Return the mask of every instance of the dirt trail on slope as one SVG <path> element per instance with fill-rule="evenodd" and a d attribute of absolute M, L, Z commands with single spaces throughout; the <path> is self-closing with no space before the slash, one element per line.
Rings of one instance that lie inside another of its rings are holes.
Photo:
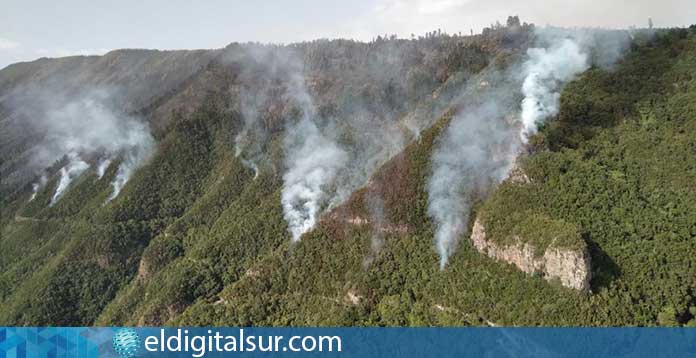
<path fill-rule="evenodd" d="M 15 215 L 14 220 L 16 223 L 27 222 L 27 221 L 34 222 L 41 222 L 46 221 L 48 220 L 36 219 L 38 218 L 27 217 L 19 215 Z"/>

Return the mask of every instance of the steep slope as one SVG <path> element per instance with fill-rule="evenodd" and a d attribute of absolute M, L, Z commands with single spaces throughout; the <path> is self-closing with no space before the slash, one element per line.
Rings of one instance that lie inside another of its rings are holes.
<path fill-rule="evenodd" d="M 215 296 L 221 288 L 239 280 L 258 258 L 272 253 L 289 240 L 280 205 L 284 118 L 293 108 L 275 95 L 285 90 L 282 75 L 277 78 L 255 57 L 285 51 L 275 46 L 231 45 L 226 50 L 201 53 L 204 65 L 187 78 L 172 86 L 165 86 L 147 100 L 125 106 L 151 124 L 159 141 L 152 159 L 134 175 L 116 199 L 104 205 L 117 167 L 111 164 L 101 179 L 93 167 L 73 181 L 65 195 L 54 205 L 49 204 L 59 180 L 55 172 L 63 165 L 60 161 L 47 170 L 50 176 L 31 201 L 31 186 L 25 181 L 2 206 L 2 261 L 0 321 L 10 324 L 32 324 L 87 325 L 95 322 L 110 323 L 156 324 L 174 318 L 194 301 Z M 401 122 L 426 128 L 433 114 L 446 110 L 446 100 L 437 100 L 433 93 L 450 101 L 456 97 L 460 83 L 482 68 L 499 49 L 496 34 L 486 38 L 428 37 L 416 41 L 394 40 L 367 44 L 348 41 L 316 42 L 296 45 L 298 52 L 308 64 L 308 89 L 317 100 L 319 113 L 347 129 L 357 127 L 352 117 L 359 113 L 366 131 L 375 123 Z M 263 153 L 267 161 L 257 177 L 235 150 L 235 138 L 244 129 L 246 117 L 240 92 L 262 85 L 246 72 L 249 65 L 262 78 L 271 75 L 270 100 L 259 108 L 265 133 Z M 10 65 L 8 90 L 43 81 L 41 66 L 59 66 L 72 60 L 60 60 L 58 65 L 42 59 L 38 68 L 20 71 Z M 14 163 L 21 163 L 25 143 L 18 140 L 7 152 Z M 387 99 L 403 92 L 416 99 L 405 103 Z M 118 73 L 97 73 L 95 82 L 101 83 L 103 77 L 128 78 Z M 412 90 L 406 90 L 408 71 L 420 71 L 412 80 Z M 67 85 L 92 87 L 93 82 L 74 80 Z M 410 51 L 413 64 L 403 64 L 402 51 Z M 137 68 L 127 72 L 140 79 L 145 69 Z M 346 135 L 341 144 L 348 146 L 356 139 Z M 104 58 L 78 59 L 101 62 Z M 410 133 L 404 123 L 401 132 Z"/>
<path fill-rule="evenodd" d="M 293 325 L 514 325 L 657 325 L 694 324 L 695 222 L 694 209 L 694 112 L 688 109 L 694 102 L 694 33 L 678 30 L 665 33 L 634 49 L 612 72 L 593 68 L 563 92 L 561 114 L 533 140 L 537 152 L 522 162 L 530 183 L 505 183 L 478 208 L 493 241 L 504 242 L 515 232 L 525 233 L 524 239 L 542 249 L 550 244 L 547 228 L 528 218 L 538 214 L 578 228 L 593 260 L 592 295 L 577 293 L 538 277 L 527 276 L 511 265 L 482 256 L 471 244 L 463 243 L 445 270 L 440 272 L 432 245 L 433 230 L 426 215 L 425 179 L 434 138 L 448 119 L 424 133 L 420 140 L 380 169 L 367 187 L 355 193 L 347 203 L 326 216 L 318 228 L 296 245 L 285 245 L 256 263 L 239 281 L 224 288 L 220 294 L 197 302 L 172 324 Z M 383 217 L 374 219 L 369 198 L 380 193 L 384 199 Z M 382 240 L 375 251 L 374 239 Z"/>
<path fill-rule="evenodd" d="M 124 282 L 136 272 L 140 254 L 152 237 L 177 218 L 201 194 L 209 167 L 215 158 L 212 152 L 213 141 L 208 132 L 215 124 L 208 119 L 205 113 L 200 113 L 190 121 L 182 122 L 161 142 L 161 148 L 146 170 L 137 173 L 121 195 L 109 205 L 102 204 L 109 192 L 108 181 L 113 172 L 98 181 L 94 174 L 81 177 L 66 196 L 55 206 L 42 206 L 50 197 L 51 183 L 26 207 L 18 215 L 32 218 L 31 221 L 16 221 L 8 226 L 3 233 L 3 291 L 3 320 L 20 324 L 71 324 L 91 322 Z M 40 226 L 43 222 L 56 224 L 56 230 L 36 237 L 37 232 L 28 232 L 24 235 L 15 234 L 12 230 L 31 224 Z"/>
<path fill-rule="evenodd" d="M 589 246 L 593 262 L 593 301 L 612 305 L 611 310 L 598 310 L 595 319 L 618 325 L 624 317 L 633 317 L 634 323 L 639 325 L 686 323 L 694 317 L 694 242 L 696 232 L 695 181 L 696 149 L 694 139 L 694 71 L 695 37 L 686 30 L 675 30 L 659 35 L 644 46 L 638 47 L 612 72 L 590 70 L 580 80 L 570 84 L 561 99 L 563 109 L 556 121 L 551 123 L 534 142 L 541 148 L 551 148 L 528 158 L 523 165 L 532 183 L 521 185 L 503 184 L 481 210 L 481 218 L 493 237 L 502 242 L 516 232 L 525 232 L 533 243 L 544 246 L 544 228 L 525 223 L 525 216 L 542 215 L 576 225 Z"/>
<path fill-rule="evenodd" d="M 0 262 L 0 323 L 11 325 L 165 324 L 204 325 L 686 325 L 694 316 L 696 209 L 694 124 L 696 31 L 665 31 L 646 43 L 637 43 L 613 71 L 592 68 L 564 89 L 558 116 L 529 141 L 531 155 L 520 163 L 530 183 L 504 183 L 487 198 L 482 192 L 475 209 L 491 241 L 503 243 L 515 234 L 543 249 L 550 238 L 530 217 L 538 216 L 577 229 L 592 258 L 592 295 L 568 289 L 481 254 L 465 239 L 442 271 L 433 244 L 434 226 L 427 214 L 427 185 L 433 150 L 443 129 L 481 87 L 490 85 L 479 76 L 492 66 L 506 66 L 525 52 L 529 33 L 511 27 L 472 38 L 431 36 L 418 40 L 383 39 L 367 44 L 348 41 L 322 41 L 293 45 L 305 67 L 305 84 L 327 126 L 339 128 L 336 142 L 363 155 L 364 138 L 357 134 L 392 124 L 403 137 L 403 147 L 396 156 L 375 155 L 375 171 L 355 176 L 363 184 L 321 217 L 318 226 L 291 244 L 281 204 L 286 120 L 295 111 L 285 98 L 287 78 L 270 70 L 258 56 L 285 54 L 284 50 L 230 45 L 187 79 L 134 110 L 151 123 L 162 123 L 154 158 L 137 171 L 116 200 L 104 205 L 116 167 L 112 166 L 100 180 L 92 169 L 78 178 L 57 205 L 47 205 L 59 179 L 54 175 L 31 202 L 29 182 L 3 208 Z M 257 114 L 263 136 L 258 177 L 245 160 L 254 159 L 249 151 L 236 152 L 239 134 L 244 132 L 250 112 L 244 108 L 241 92 L 251 89 L 271 100 L 259 103 Z"/>
<path fill-rule="evenodd" d="M 15 200 L 27 184 L 36 174 L 37 168 L 30 165 L 36 154 L 34 147 L 49 135 L 42 119 L 49 107 L 57 107 L 90 93 L 101 91 L 109 92 L 109 102 L 123 113 L 139 113 L 153 104 L 165 99 L 198 74 L 220 52 L 215 50 L 177 51 L 135 50 L 114 50 L 102 56 L 80 56 L 51 59 L 44 58 L 31 62 L 13 64 L 0 71 L 0 170 L 2 181 L 0 187 L 1 201 L 4 206 Z M 148 116 L 149 123 L 156 136 L 160 137 L 172 116 Z"/>

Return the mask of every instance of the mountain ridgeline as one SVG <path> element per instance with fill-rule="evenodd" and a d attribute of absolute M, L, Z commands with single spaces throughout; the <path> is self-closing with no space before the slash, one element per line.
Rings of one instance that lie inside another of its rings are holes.
<path fill-rule="evenodd" d="M 288 45 L 232 44 L 222 49 L 187 51 L 118 50 L 99 56 L 44 59 L 11 65 L 0 71 L 0 325 L 50 325 L 405 326 L 494 325 L 671 326 L 696 324 L 696 29 L 599 30 L 538 28 L 511 16 L 505 26 L 495 25 L 472 37 L 436 32 L 409 39 L 381 36 L 368 43 L 345 40 L 320 40 Z"/>

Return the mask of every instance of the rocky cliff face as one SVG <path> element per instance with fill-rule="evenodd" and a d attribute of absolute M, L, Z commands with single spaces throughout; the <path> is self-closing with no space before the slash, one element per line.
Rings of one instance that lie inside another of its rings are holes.
<path fill-rule="evenodd" d="M 486 237 L 486 229 L 478 217 L 472 229 L 471 239 L 475 248 L 480 252 L 485 254 L 494 259 L 512 264 L 528 274 L 540 274 L 547 280 L 558 279 L 563 286 L 583 291 L 589 291 L 591 278 L 590 257 L 586 248 L 579 250 L 574 250 L 559 248 L 550 245 L 542 255 L 537 255 L 535 247 L 522 241 L 521 237 L 515 237 L 514 244 L 505 246 L 497 244 Z"/>

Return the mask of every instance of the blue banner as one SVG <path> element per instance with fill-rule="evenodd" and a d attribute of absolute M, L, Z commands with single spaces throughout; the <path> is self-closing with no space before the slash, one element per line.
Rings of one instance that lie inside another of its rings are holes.
<path fill-rule="evenodd" d="M 349 357 L 616 357 L 696 357 L 696 329 L 682 328 L 214 328 L 24 328 L 0 327 L 0 358 L 25 357 L 225 357 L 233 356 L 262 357 L 272 356 Z"/>

